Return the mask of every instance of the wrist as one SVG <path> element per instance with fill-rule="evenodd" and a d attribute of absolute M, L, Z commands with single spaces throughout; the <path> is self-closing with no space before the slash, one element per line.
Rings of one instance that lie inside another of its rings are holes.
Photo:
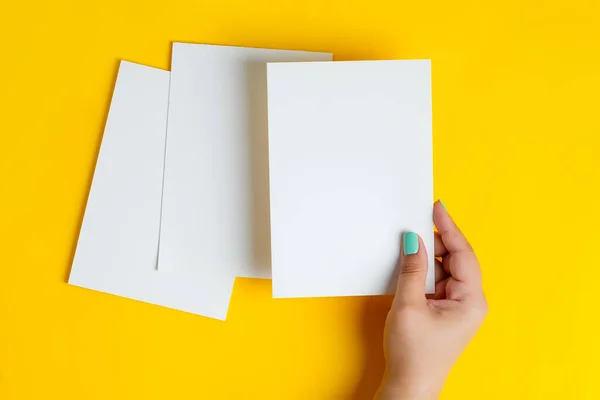
<path fill-rule="evenodd" d="M 444 383 L 436 383 L 428 379 L 410 379 L 392 376 L 386 373 L 386 374 L 377 393 L 376 399 L 381 400 L 434 400 L 438 399 L 440 393 Z"/>

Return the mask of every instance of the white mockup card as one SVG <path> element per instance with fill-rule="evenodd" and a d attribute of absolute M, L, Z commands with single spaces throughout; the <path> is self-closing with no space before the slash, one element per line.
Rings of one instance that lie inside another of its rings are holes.
<path fill-rule="evenodd" d="M 409 61 L 371 61 L 316 63 L 282 63 L 268 64 L 268 118 L 273 297 L 306 297 L 393 294 L 396 265 L 403 231 L 412 231 L 421 234 L 429 254 L 429 266 L 425 292 L 434 293 L 434 229 L 432 220 L 433 204 L 431 81 L 429 59 Z"/>
<path fill-rule="evenodd" d="M 271 278 L 270 260 L 266 71 L 266 62 L 315 61 L 332 59 L 332 54 L 296 51 L 175 43 L 173 47 L 162 214 L 158 269 L 162 270 L 225 271 L 234 276 L 254 278 Z"/>
<path fill-rule="evenodd" d="M 209 274 L 173 274 L 156 271 L 158 247 L 169 85 L 169 72 L 127 62 L 121 62 L 89 196 L 69 280 L 69 284 L 218 319 L 225 319 L 233 285 L 233 277 L 214 271 Z"/>

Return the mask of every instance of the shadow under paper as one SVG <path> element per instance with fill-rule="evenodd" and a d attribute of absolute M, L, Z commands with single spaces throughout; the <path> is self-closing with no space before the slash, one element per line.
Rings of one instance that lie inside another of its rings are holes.
<path fill-rule="evenodd" d="M 246 66 L 248 87 L 247 94 L 248 107 L 247 124 L 248 128 L 247 137 L 249 152 L 249 161 L 248 168 L 250 192 L 249 205 L 252 218 L 250 225 L 252 241 L 252 247 L 254 266 L 261 275 L 271 272 L 270 206 L 268 142 L 267 88 L 266 62 L 248 62 Z"/>

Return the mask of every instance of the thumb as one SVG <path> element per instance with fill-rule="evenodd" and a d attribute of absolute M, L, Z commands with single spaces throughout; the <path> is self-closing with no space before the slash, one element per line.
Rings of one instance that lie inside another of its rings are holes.
<path fill-rule="evenodd" d="M 405 232 L 403 236 L 399 261 L 399 266 L 397 286 L 395 298 L 395 302 L 405 305 L 421 302 L 425 302 L 425 287 L 428 264 L 427 253 L 423 242 L 419 235 L 413 232 Z"/>

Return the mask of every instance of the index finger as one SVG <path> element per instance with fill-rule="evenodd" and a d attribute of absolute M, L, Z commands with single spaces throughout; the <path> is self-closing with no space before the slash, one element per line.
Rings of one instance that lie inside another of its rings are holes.
<path fill-rule="evenodd" d="M 462 232 L 458 227 L 441 202 L 437 201 L 434 205 L 434 213 L 433 218 L 443 243 L 449 254 L 446 256 L 449 258 L 447 263 L 452 277 L 459 281 L 467 282 L 470 281 L 481 281 L 481 273 L 478 261 L 470 244 Z"/>

